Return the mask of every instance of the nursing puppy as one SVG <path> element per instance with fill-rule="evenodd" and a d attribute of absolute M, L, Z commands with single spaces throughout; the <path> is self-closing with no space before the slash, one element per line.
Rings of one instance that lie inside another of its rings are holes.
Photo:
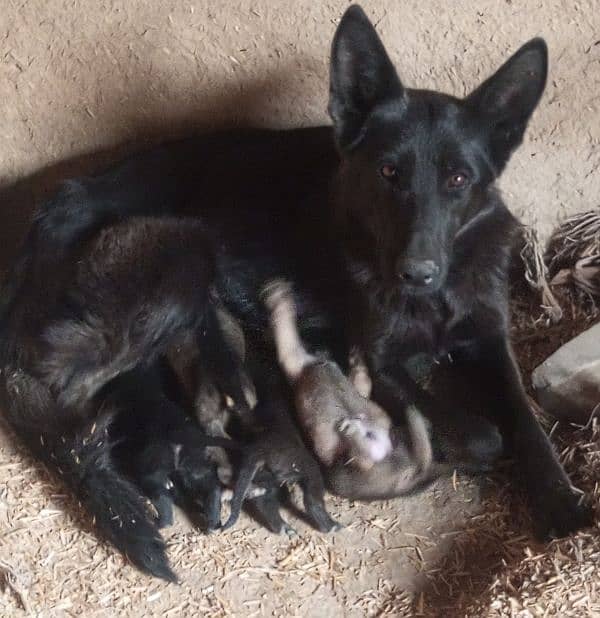
<path fill-rule="evenodd" d="M 173 524 L 173 503 L 178 504 L 205 530 L 210 531 L 220 527 L 222 485 L 217 462 L 212 457 L 212 449 L 219 448 L 229 451 L 237 447 L 232 441 L 207 435 L 187 411 L 167 396 L 163 387 L 166 370 L 160 363 L 148 368 L 139 368 L 119 376 L 111 385 L 108 394 L 102 405 L 119 411 L 111 429 L 111 436 L 116 444 L 113 454 L 118 467 L 134 480 L 151 502 L 151 511 L 159 528 Z"/>
<path fill-rule="evenodd" d="M 390 436 L 391 420 L 378 405 L 362 396 L 334 362 L 309 354 L 300 340 L 296 322 L 296 310 L 290 285 L 282 280 L 274 280 L 263 289 L 263 299 L 270 312 L 271 324 L 279 361 L 294 391 L 297 418 L 312 445 L 317 457 L 326 468 L 341 460 L 365 470 L 387 457 L 393 451 Z M 365 372 L 358 369 L 359 364 L 355 361 L 354 368 L 364 381 Z"/>
<path fill-rule="evenodd" d="M 359 470 L 352 466 L 340 463 L 327 470 L 326 474 L 329 488 L 334 494 L 355 500 L 370 500 L 389 499 L 407 494 L 427 484 L 442 472 L 442 465 L 434 463 L 433 449 L 427 423 L 415 406 L 409 406 L 406 412 L 407 422 L 406 430 L 394 427 L 392 431 L 394 448 L 392 452 L 383 460 L 366 469 Z"/>
<path fill-rule="evenodd" d="M 229 438 L 229 423 L 236 421 L 245 428 L 252 424 L 251 410 L 256 404 L 256 391 L 245 366 L 246 348 L 244 334 L 239 324 L 225 308 L 214 291 L 210 295 L 210 310 L 207 314 L 201 334 L 189 333 L 167 352 L 167 359 L 180 386 L 181 400 L 185 406 L 193 409 L 200 426 L 208 436 Z M 233 476 L 229 454 L 225 449 L 215 446 L 208 449 L 211 458 L 217 465 L 219 477 L 224 484 L 229 485 Z"/>
<path fill-rule="evenodd" d="M 260 397 L 255 411 L 259 427 L 252 442 L 245 447 L 239 465 L 231 502 L 231 514 L 223 529 L 229 529 L 238 519 L 245 499 L 256 496 L 255 490 L 249 495 L 251 484 L 264 489 L 264 494 L 252 500 L 253 505 L 269 529 L 276 533 L 294 533 L 293 529 L 281 517 L 279 510 L 282 499 L 282 491 L 286 486 L 298 483 L 302 489 L 305 511 L 314 527 L 322 532 L 330 532 L 340 527 L 327 513 L 324 501 L 325 487 L 319 464 L 306 447 L 294 424 L 290 411 L 290 401 L 274 386 L 267 397 Z"/>

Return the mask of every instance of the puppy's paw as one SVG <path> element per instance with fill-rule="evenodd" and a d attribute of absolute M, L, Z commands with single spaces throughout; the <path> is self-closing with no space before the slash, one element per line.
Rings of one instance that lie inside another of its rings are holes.
<path fill-rule="evenodd" d="M 362 433 L 362 421 L 355 419 L 346 418 L 338 423 L 337 427 L 337 431 L 344 436 L 349 437 L 357 434 Z"/>
<path fill-rule="evenodd" d="M 295 538 L 295 537 L 299 536 L 297 532 L 293 527 L 286 523 L 284 523 L 281 527 L 280 534 L 284 534 L 290 538 Z"/>

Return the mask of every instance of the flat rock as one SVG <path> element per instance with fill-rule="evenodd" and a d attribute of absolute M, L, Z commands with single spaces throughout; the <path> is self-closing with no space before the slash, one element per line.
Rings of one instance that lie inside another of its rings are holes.
<path fill-rule="evenodd" d="M 549 413 L 560 419 L 585 424 L 594 410 L 600 407 L 600 322 L 561 347 L 533 371 L 532 380 L 538 403 Z"/>

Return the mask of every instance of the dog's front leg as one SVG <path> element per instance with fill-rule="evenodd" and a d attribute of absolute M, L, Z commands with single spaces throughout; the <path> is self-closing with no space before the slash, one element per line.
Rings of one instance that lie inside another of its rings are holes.
<path fill-rule="evenodd" d="M 517 473 L 523 485 L 532 508 L 536 528 L 540 537 L 564 536 L 590 523 L 590 511 L 581 502 L 581 495 L 575 491 L 553 448 L 549 439 L 535 417 L 529 404 L 517 365 L 507 338 L 500 335 L 476 343 L 466 351 L 452 355 L 460 365 L 459 371 L 468 371 L 475 384 L 484 389 L 490 403 L 490 410 L 499 426 L 507 447 L 514 459 Z"/>

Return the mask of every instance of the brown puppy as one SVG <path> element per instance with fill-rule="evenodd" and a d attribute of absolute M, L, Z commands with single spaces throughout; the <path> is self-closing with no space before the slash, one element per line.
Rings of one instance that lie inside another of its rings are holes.
<path fill-rule="evenodd" d="M 425 420 L 419 411 L 413 406 L 409 406 L 406 412 L 407 420 L 407 432 L 394 427 L 394 449 L 383 461 L 376 463 L 368 470 L 361 470 L 351 465 L 337 464 L 326 472 L 329 488 L 333 493 L 343 497 L 359 500 L 368 500 L 389 499 L 409 493 L 431 481 L 442 472 L 443 465 L 434 463 L 429 431 Z"/>
<path fill-rule="evenodd" d="M 339 461 L 350 462 L 359 469 L 368 469 L 375 463 L 383 460 L 393 451 L 390 436 L 391 421 L 382 409 L 373 402 L 362 396 L 334 362 L 309 354 L 304 347 L 298 333 L 296 321 L 296 310 L 290 285 L 282 280 L 273 280 L 263 290 L 263 299 L 269 311 L 279 362 L 294 390 L 297 417 L 301 426 L 310 440 L 318 459 L 328 467 Z M 352 365 L 357 374 L 368 379 L 368 374 L 361 367 L 362 361 L 357 355 Z M 369 384 L 363 380 L 363 392 L 370 390 Z"/>

